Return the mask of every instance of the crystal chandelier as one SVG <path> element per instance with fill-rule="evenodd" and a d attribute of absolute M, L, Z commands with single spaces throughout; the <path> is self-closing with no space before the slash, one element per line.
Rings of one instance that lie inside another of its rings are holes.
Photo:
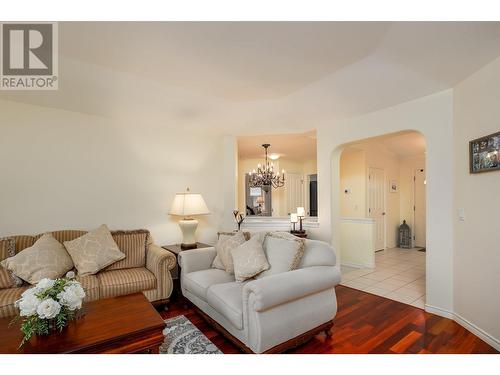
<path fill-rule="evenodd" d="M 270 144 L 263 144 L 262 146 L 265 150 L 265 165 L 258 164 L 257 170 L 254 169 L 253 171 L 249 173 L 249 183 L 250 187 L 260 187 L 267 193 L 270 189 L 272 187 L 276 188 L 283 187 L 285 182 L 285 171 L 283 168 L 281 175 L 279 171 L 275 173 L 274 170 L 274 164 L 269 162 L 268 157 L 268 149 L 270 146 Z"/>

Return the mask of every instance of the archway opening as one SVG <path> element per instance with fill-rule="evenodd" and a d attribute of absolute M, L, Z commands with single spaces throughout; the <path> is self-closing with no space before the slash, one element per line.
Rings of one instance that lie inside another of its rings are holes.
<path fill-rule="evenodd" d="M 422 133 L 414 131 L 405 131 L 356 141 L 341 146 L 338 155 L 338 172 L 337 199 L 338 229 L 340 234 L 339 255 L 342 273 L 342 285 L 379 295 L 421 308 L 425 307 L 426 295 L 426 142 Z"/>

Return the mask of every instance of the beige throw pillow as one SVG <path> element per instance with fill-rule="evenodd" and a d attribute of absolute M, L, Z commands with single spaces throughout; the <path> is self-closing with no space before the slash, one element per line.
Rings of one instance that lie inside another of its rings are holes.
<path fill-rule="evenodd" d="M 215 250 L 219 249 L 223 242 L 225 241 L 234 235 L 235 234 L 229 233 L 223 233 L 219 232 L 218 235 L 218 240 L 215 246 Z M 217 254 L 212 263 L 212 268 L 220 269 L 221 270 L 225 270 L 225 267 L 219 255 L 219 251 L 217 251 Z"/>
<path fill-rule="evenodd" d="M 245 242 L 246 240 L 243 232 L 238 232 L 233 235 L 228 235 L 220 236 L 218 241 L 215 247 L 217 254 L 212 264 L 212 267 L 224 270 L 232 275 L 234 272 L 233 260 L 231 255 L 231 251 Z"/>
<path fill-rule="evenodd" d="M 35 242 L 34 245 L 23 250 L 14 256 L 6 259 L 1 262 L 2 266 L 13 272 L 17 276 L 31 284 L 35 284 L 43 278 L 49 278 L 54 279 L 64 275 L 73 268 L 73 263 L 71 258 L 68 254 L 63 245 L 56 240 L 50 233 L 46 233 Z"/>
<path fill-rule="evenodd" d="M 107 226 L 103 224 L 98 228 L 89 232 L 82 236 L 72 241 L 65 241 L 64 244 L 74 263 L 79 276 L 83 276 L 95 274 L 104 268 L 120 260 L 125 258 L 126 255 L 120 251 Z"/>
<path fill-rule="evenodd" d="M 263 245 L 267 260 L 270 265 L 270 269 L 263 272 L 256 276 L 257 279 L 267 276 L 293 270 L 297 268 L 305 251 L 305 240 L 297 237 L 287 232 L 269 232 L 266 236 Z"/>
<path fill-rule="evenodd" d="M 234 249 L 231 253 L 233 259 L 235 279 L 238 281 L 244 281 L 254 277 L 264 271 L 268 270 L 270 266 L 267 260 L 263 247 L 263 241 L 265 237 L 265 233 L 259 233 L 259 234 L 252 236 L 251 239 Z"/>

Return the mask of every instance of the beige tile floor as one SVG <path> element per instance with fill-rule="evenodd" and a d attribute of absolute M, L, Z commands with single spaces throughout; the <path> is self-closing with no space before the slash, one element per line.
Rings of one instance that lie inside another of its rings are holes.
<path fill-rule="evenodd" d="M 425 252 L 421 252 L 416 249 L 406 249 L 394 248 L 380 251 L 375 254 L 375 269 L 359 269 L 341 266 L 342 275 L 341 284 L 346 286 L 391 299 L 420 308 L 424 308 L 425 302 L 426 285 L 425 270 Z"/>

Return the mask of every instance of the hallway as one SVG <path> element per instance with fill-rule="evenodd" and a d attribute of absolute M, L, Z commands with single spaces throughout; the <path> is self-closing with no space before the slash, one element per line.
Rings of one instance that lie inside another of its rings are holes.
<path fill-rule="evenodd" d="M 423 309 L 425 304 L 426 283 L 425 266 L 426 253 L 422 252 L 417 249 L 407 249 L 393 248 L 376 252 L 375 257 L 375 268 L 359 269 L 341 266 L 342 276 L 341 286 L 342 285 L 391 299 Z"/>

